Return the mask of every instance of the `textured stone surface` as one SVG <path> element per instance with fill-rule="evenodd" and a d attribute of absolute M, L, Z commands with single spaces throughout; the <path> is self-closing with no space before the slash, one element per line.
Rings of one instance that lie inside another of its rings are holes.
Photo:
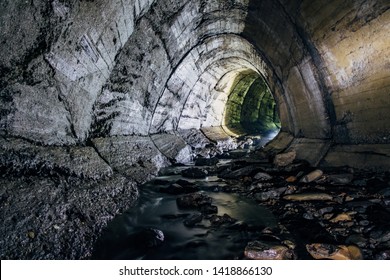
<path fill-rule="evenodd" d="M 1 32 L 0 87 L 0 130 L 2 135 L 19 136 L 45 144 L 70 144 L 81 143 L 92 137 L 143 135 L 180 129 L 200 128 L 224 125 L 225 116 L 236 116 L 248 124 L 248 120 L 269 118 L 271 110 L 278 111 L 283 131 L 300 138 L 330 139 L 343 144 L 389 144 L 388 95 L 388 64 L 383 57 L 388 57 L 390 50 L 386 40 L 389 29 L 389 11 L 385 1 L 339 3 L 335 0 L 325 4 L 318 1 L 264 1 L 244 0 L 230 1 L 200 0 L 183 2 L 167 0 L 63 1 L 57 0 L 45 3 L 6 0 L 1 3 L 0 21 L 3 28 Z M 277 105 L 264 101 L 263 106 L 256 106 L 262 94 L 255 95 L 255 79 L 263 75 Z M 237 106 L 225 106 L 238 101 Z"/>
<path fill-rule="evenodd" d="M 326 153 L 323 166 L 340 166 L 389 171 L 390 120 L 389 107 L 389 55 L 390 12 L 387 0 L 364 1 L 278 0 L 200 0 L 188 1 L 166 0 L 98 0 L 92 1 L 62 0 L 44 1 L 2 0 L 0 5 L 0 115 L 1 169 L 14 174 L 72 175 L 81 178 L 99 179 L 113 175 L 111 168 L 140 182 L 147 180 L 168 163 L 164 155 L 177 162 L 185 162 L 190 151 L 181 140 L 170 146 L 166 146 L 171 136 L 154 136 L 154 143 L 149 135 L 177 132 L 194 149 L 193 153 L 207 158 L 237 146 L 228 134 L 245 134 L 256 120 L 269 121 L 272 113 L 278 111 L 282 132 L 265 150 L 273 155 L 293 149 L 297 152 L 297 157 L 317 166 Z M 255 82 L 263 78 L 274 100 L 269 95 L 261 102 L 263 96 Z M 237 122 L 239 127 L 229 132 L 226 128 Z M 327 153 L 330 143 L 335 144 Z M 192 129 L 202 129 L 197 134 Z"/>
<path fill-rule="evenodd" d="M 211 127 L 207 128 L 203 128 L 201 131 L 205 134 L 206 137 L 215 143 L 216 143 L 217 147 L 222 150 L 231 150 L 237 148 L 237 143 L 226 133 L 222 127 Z"/>
<path fill-rule="evenodd" d="M 130 207 L 138 197 L 138 190 L 133 182 L 119 175 L 115 175 L 110 179 L 97 182 L 59 176 L 52 178 L 36 177 L 0 178 L 1 215 L 2 219 L 0 226 L 1 231 L 0 246 L 0 259 L 85 259 L 91 256 L 94 243 L 101 231 L 114 216 Z"/>
<path fill-rule="evenodd" d="M 142 183 L 150 179 L 157 174 L 160 169 L 168 165 L 168 161 L 155 146 L 153 142 L 149 137 L 129 136 L 105 138 L 97 138 L 92 140 L 94 145 L 99 153 L 110 165 L 115 171 L 130 177 L 140 183 Z"/>
<path fill-rule="evenodd" d="M 317 166 L 319 163 L 329 150 L 331 143 L 329 140 L 299 138 L 295 138 L 290 145 L 289 149 L 294 149 L 296 152 L 296 158 L 302 160 L 309 162 L 313 166 Z"/>
<path fill-rule="evenodd" d="M 172 134 L 157 134 L 150 137 L 160 152 L 168 158 L 174 162 L 179 163 L 189 163 L 192 159 L 192 152 L 191 148 L 180 136 Z"/>
<path fill-rule="evenodd" d="M 0 137 L 0 167 L 5 173 L 25 174 L 35 175 L 39 174 L 46 175 L 69 175 L 76 176 L 80 178 L 99 179 L 112 176 L 113 173 L 111 168 L 96 152 L 93 147 L 44 147 L 35 145 L 21 139 L 5 139 Z"/>
<path fill-rule="evenodd" d="M 383 171 L 390 171 L 390 145 L 378 144 L 376 145 L 337 145 L 331 148 L 321 163 L 321 165 L 326 166 L 349 166 L 362 169 L 369 169 Z"/>

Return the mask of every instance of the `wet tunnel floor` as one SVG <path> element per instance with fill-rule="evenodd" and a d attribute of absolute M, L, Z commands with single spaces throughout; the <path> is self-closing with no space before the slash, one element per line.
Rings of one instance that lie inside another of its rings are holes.
<path fill-rule="evenodd" d="M 355 171 L 347 168 L 317 170 L 300 161 L 296 161 L 284 167 L 278 167 L 254 153 L 248 154 L 242 153 L 242 157 L 236 158 L 240 150 L 231 153 L 235 159 L 225 155 L 223 159 L 203 160 L 200 166 L 174 166 L 162 170 L 160 176 L 140 187 L 141 195 L 137 205 L 113 220 L 103 233 L 95 248 L 94 258 L 101 259 L 314 259 L 390 259 L 390 175 Z"/>

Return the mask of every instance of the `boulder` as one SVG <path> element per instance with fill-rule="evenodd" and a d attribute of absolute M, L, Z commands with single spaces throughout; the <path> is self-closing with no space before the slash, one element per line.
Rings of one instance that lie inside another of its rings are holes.
<path fill-rule="evenodd" d="M 192 152 L 191 148 L 182 138 L 182 137 L 174 134 L 160 133 L 162 134 L 157 134 L 150 136 L 152 140 L 160 152 L 173 162 L 176 163 L 189 163 L 192 159 Z"/>

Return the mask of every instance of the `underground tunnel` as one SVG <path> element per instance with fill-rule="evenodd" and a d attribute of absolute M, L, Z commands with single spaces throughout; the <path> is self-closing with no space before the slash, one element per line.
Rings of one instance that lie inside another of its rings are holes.
<path fill-rule="evenodd" d="M 2 0 L 0 4 L 0 147 L 1 259 L 390 259 L 390 36 L 390 6 L 387 0 L 357 1 L 283 0 L 95 0 L 91 1 L 61 0 L 42 1 Z"/>

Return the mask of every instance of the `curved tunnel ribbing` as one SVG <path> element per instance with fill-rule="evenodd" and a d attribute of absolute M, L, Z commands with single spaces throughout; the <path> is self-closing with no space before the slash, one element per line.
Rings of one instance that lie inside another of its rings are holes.
<path fill-rule="evenodd" d="M 219 174 L 252 171 L 232 181 L 232 190 L 250 185 L 257 203 L 265 197 L 274 205 L 271 196 L 298 190 L 295 185 L 316 191 L 329 188 L 300 181 L 300 175 L 315 169 L 343 171 L 342 180 L 348 180 L 345 190 L 365 186 L 370 196 L 369 207 L 356 214 L 353 200 L 362 194 L 329 191 L 323 206 L 336 205 L 334 211 L 354 205 L 347 214 L 357 223 L 340 231 L 338 220 L 330 235 L 341 234 L 337 241 L 347 241 L 345 234 L 351 230 L 362 233 L 360 225 L 367 225 L 378 236 L 378 231 L 368 219 L 367 213 L 383 213 L 388 203 L 387 197 L 374 192 L 387 183 L 387 172 L 376 178 L 371 174 L 390 171 L 390 63 L 390 8 L 388 0 L 325 1 L 321 0 L 98 0 L 91 1 L 65 0 L 41 1 L 0 0 L 0 11 L 0 197 L 2 216 L 0 258 L 90 258 L 94 241 L 113 216 L 129 207 L 139 197 L 138 186 L 158 175 L 161 169 L 173 164 L 186 164 L 195 158 L 211 164 L 219 155 L 233 158 L 232 164 L 206 168 Z M 263 147 L 259 137 L 239 137 L 236 142 L 230 137 L 271 128 L 281 129 L 277 137 L 259 152 L 249 153 L 253 149 Z M 332 226 L 329 220 L 315 214 L 310 202 L 303 205 L 304 224 L 311 222 Z M 263 170 L 270 173 L 279 187 L 275 191 L 260 181 L 269 179 Z M 361 180 L 351 181 L 353 177 L 365 174 Z M 236 161 L 234 157 L 255 157 Z M 192 242 L 190 248 L 204 246 Z M 293 183 L 287 189 L 285 178 Z M 318 185 L 331 177 L 323 176 Z M 275 160 L 287 157 L 288 163 Z M 367 244 L 372 249 L 371 234 Z"/>

